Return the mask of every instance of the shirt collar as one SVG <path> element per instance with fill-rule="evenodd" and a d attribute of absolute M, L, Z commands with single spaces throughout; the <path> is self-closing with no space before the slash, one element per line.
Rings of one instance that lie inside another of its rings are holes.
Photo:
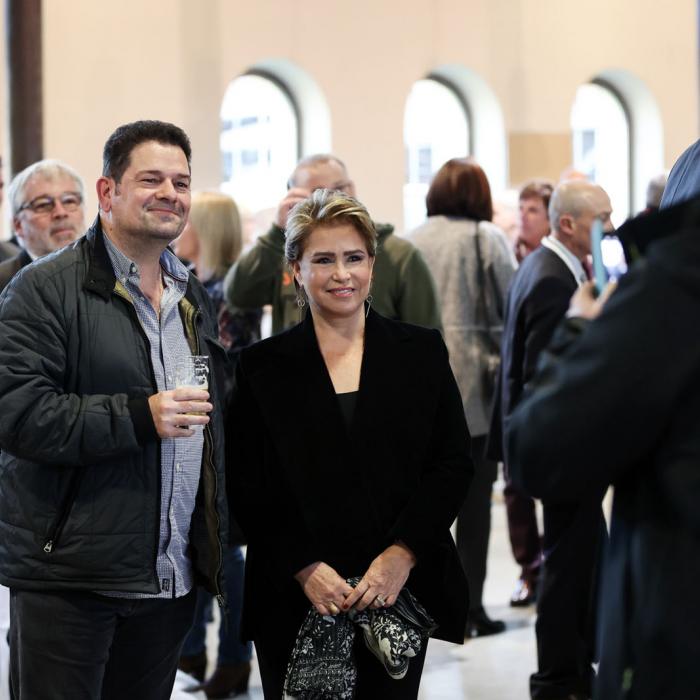
<path fill-rule="evenodd" d="M 106 233 L 104 239 L 105 245 L 116 276 L 122 284 L 130 283 L 139 286 L 140 282 L 140 274 L 138 265 L 122 252 L 114 243 Z M 177 282 L 186 285 L 189 274 L 187 268 L 174 254 L 170 249 L 166 248 L 161 255 L 160 262 L 163 271 Z"/>
<path fill-rule="evenodd" d="M 566 265 L 579 285 L 587 280 L 587 275 L 580 260 L 560 241 L 551 234 L 542 239 L 542 244 L 556 254 Z"/>

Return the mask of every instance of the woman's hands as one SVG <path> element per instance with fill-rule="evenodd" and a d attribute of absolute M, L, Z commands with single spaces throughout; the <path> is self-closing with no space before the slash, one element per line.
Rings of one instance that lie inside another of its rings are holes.
<path fill-rule="evenodd" d="M 295 574 L 295 578 L 299 583 L 307 597 L 321 615 L 335 615 L 341 612 L 346 612 L 353 607 L 361 611 L 370 606 L 376 608 L 393 605 L 409 574 L 416 562 L 414 553 L 404 543 L 395 543 L 375 558 L 361 580 L 354 589 L 330 566 L 320 561 L 309 565 Z"/>
<path fill-rule="evenodd" d="M 408 547 L 401 543 L 397 543 L 390 546 L 374 560 L 358 584 L 346 598 L 342 606 L 342 610 L 346 611 L 353 607 L 359 610 L 363 610 L 369 606 L 376 608 L 393 605 L 401 589 L 404 585 L 416 561 L 415 555 Z"/>
<path fill-rule="evenodd" d="M 300 584 L 307 597 L 321 615 L 336 615 L 344 608 L 346 599 L 354 590 L 334 569 L 323 562 L 316 562 L 309 565 L 295 574 L 295 578 Z"/>

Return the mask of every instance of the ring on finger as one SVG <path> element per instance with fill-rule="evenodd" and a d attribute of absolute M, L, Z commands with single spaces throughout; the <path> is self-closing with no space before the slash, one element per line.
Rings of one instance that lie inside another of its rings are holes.
<path fill-rule="evenodd" d="M 379 605 L 383 607 L 386 605 L 386 601 L 384 597 L 381 595 L 377 595 L 375 600 L 379 603 Z"/>
<path fill-rule="evenodd" d="M 327 606 L 330 611 L 332 615 L 337 615 L 340 611 L 340 610 L 334 602 L 330 602 Z"/>

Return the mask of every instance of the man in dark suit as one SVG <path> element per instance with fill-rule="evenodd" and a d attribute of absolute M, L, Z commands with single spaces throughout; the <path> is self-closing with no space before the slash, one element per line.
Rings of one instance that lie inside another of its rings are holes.
<path fill-rule="evenodd" d="M 0 262 L 0 293 L 20 269 L 33 261 L 74 241 L 84 233 L 84 189 L 82 179 L 74 170 L 62 162 L 54 160 L 43 160 L 30 165 L 14 177 L 8 190 L 14 232 L 22 250 L 13 257 Z"/>
<path fill-rule="evenodd" d="M 582 263 L 590 253 L 590 230 L 594 219 L 601 219 L 605 229 L 611 229 L 611 205 L 608 196 L 599 186 L 583 181 L 571 181 L 560 184 L 551 196 L 549 214 L 552 233 L 544 238 L 540 247 L 525 259 L 515 276 L 508 295 L 502 349 L 500 392 L 494 418 L 494 437 L 501 439 L 503 425 L 521 398 L 524 386 L 533 376 L 540 352 L 548 343 L 554 329 L 566 313 L 572 295 L 587 277 Z M 587 697 L 590 693 L 592 648 L 587 630 L 599 533 L 603 523 L 599 499 L 554 505 L 544 504 L 544 565 L 541 577 L 536 630 L 538 645 L 538 670 L 530 679 L 531 696 L 540 700 Z M 545 444 L 549 436 L 544 433 L 538 436 Z"/>
<path fill-rule="evenodd" d="M 599 700 L 655 700 L 659 698 L 699 698 L 700 607 L 693 603 L 700 574 L 700 525 L 698 465 L 700 461 L 700 327 L 692 322 L 700 309 L 700 202 L 699 197 L 667 216 L 650 215 L 659 238 L 647 248 L 644 263 L 632 266 L 600 313 L 600 298 L 594 300 L 588 284 L 576 293 L 568 319 L 558 327 L 528 390 L 509 421 L 507 433 L 513 478 L 535 495 L 550 500 L 584 498 L 611 483 L 615 487 L 610 533 L 601 583 L 598 644 L 600 663 L 595 696 Z M 536 437 L 545 430 L 552 436 L 545 446 Z M 690 187 L 681 189 L 683 200 L 694 190 Z"/>

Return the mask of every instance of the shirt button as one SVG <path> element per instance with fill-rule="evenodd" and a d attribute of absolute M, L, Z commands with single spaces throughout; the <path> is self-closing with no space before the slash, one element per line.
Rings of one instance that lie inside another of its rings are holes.
<path fill-rule="evenodd" d="M 180 472 L 181 470 L 181 465 L 182 464 L 178 463 L 176 465 L 176 471 Z"/>

